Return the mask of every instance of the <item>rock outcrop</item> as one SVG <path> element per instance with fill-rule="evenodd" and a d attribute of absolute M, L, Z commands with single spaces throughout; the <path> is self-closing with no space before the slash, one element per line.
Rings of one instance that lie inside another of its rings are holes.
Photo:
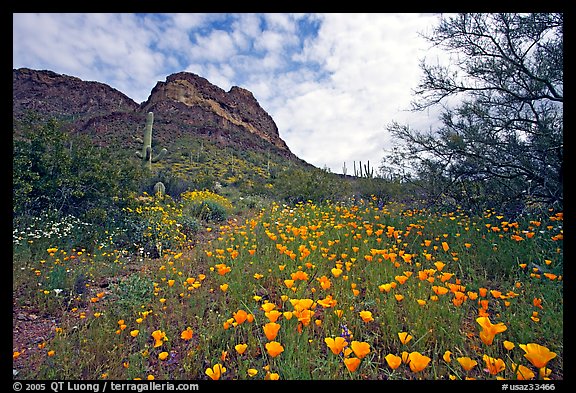
<path fill-rule="evenodd" d="M 154 137 L 157 142 L 165 145 L 170 144 L 185 136 L 195 136 L 214 139 L 220 144 L 240 149 L 249 149 L 272 152 L 299 161 L 280 137 L 277 126 L 270 115 L 263 109 L 250 91 L 234 86 L 227 92 L 194 73 L 180 72 L 168 76 L 165 82 L 159 81 L 145 102 L 138 104 L 121 92 L 103 83 L 84 81 L 76 77 L 58 74 L 54 72 L 22 68 L 13 70 L 13 113 L 15 121 L 21 119 L 29 112 L 35 112 L 45 118 L 52 117 L 68 122 L 72 132 L 87 133 L 95 142 L 103 145 L 114 144 L 124 140 L 123 146 L 133 149 L 127 142 L 143 128 L 147 112 L 154 112 Z"/>

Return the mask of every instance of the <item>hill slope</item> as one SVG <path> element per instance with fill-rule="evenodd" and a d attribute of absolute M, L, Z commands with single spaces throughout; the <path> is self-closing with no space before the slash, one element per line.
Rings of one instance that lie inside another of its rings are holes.
<path fill-rule="evenodd" d="M 293 161 L 301 161 L 291 151 L 279 135 L 277 127 L 270 115 L 261 107 L 250 91 L 236 86 L 226 92 L 198 75 L 184 72 L 169 75 L 164 82 L 157 82 L 147 101 L 139 105 L 124 94 L 103 83 L 82 80 L 76 77 L 58 74 L 51 71 L 41 71 L 22 68 L 13 70 L 13 113 L 15 120 L 21 120 L 27 113 L 34 112 L 45 118 L 53 117 L 69 123 L 71 132 L 90 134 L 95 142 L 104 146 L 120 144 L 122 148 L 133 149 L 138 147 L 130 141 L 132 136 L 137 136 L 143 129 L 147 112 L 152 111 L 155 115 L 153 143 L 169 145 L 184 137 L 194 137 L 203 138 L 223 146 L 232 146 L 236 149 L 244 149 L 272 153 Z"/>
<path fill-rule="evenodd" d="M 32 112 L 42 120 L 53 118 L 60 120 L 70 133 L 88 135 L 95 144 L 115 148 L 121 154 L 132 157 L 135 151 L 142 149 L 136 138 L 142 138 L 147 112 L 154 112 L 152 146 L 154 153 L 165 147 L 169 151 L 164 159 L 155 166 L 157 171 L 169 171 L 181 177 L 194 180 L 197 185 L 208 186 L 215 181 L 237 185 L 241 183 L 250 190 L 257 184 L 262 188 L 279 169 L 295 166 L 307 170 L 315 168 L 293 154 L 280 136 L 274 120 L 260 105 L 251 92 L 236 85 L 227 92 L 203 78 L 191 73 L 181 72 L 170 75 L 163 81 L 158 81 L 145 102 L 138 104 L 121 92 L 103 83 L 82 80 L 73 76 L 63 75 L 51 71 L 22 68 L 13 70 L 13 100 L 14 136 L 18 135 L 22 122 Z"/>

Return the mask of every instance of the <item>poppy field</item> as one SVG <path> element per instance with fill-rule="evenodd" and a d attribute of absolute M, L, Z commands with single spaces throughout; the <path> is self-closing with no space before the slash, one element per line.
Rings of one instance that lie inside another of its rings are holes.
<path fill-rule="evenodd" d="M 91 250 L 63 239 L 62 230 L 51 236 L 32 237 L 22 231 L 14 236 L 13 284 L 14 306 L 25 320 L 32 314 L 49 324 L 39 340 L 25 345 L 14 339 L 13 362 L 16 379 L 265 380 L 366 380 L 563 379 L 563 212 L 547 210 L 510 220 L 491 209 L 476 217 L 462 211 L 442 212 L 365 199 L 339 203 L 301 203 L 291 206 L 271 202 L 265 207 L 220 221 L 202 221 L 194 234 L 183 231 L 186 209 L 168 197 L 159 200 L 141 198 L 131 211 L 146 222 L 137 239 L 154 239 L 158 255 L 152 255 L 135 240 L 127 248 L 119 248 L 115 233 L 106 233 Z M 65 239 L 74 239 L 74 222 Z"/>

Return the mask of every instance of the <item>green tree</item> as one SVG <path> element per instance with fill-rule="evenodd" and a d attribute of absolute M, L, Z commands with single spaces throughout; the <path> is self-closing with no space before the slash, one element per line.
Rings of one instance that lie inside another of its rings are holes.
<path fill-rule="evenodd" d="M 63 130 L 63 125 L 53 119 L 43 123 L 18 124 L 19 131 L 15 133 L 13 148 L 13 211 L 15 215 L 36 215 L 46 210 L 56 210 L 62 214 L 68 214 L 81 218 L 104 221 L 110 213 L 114 211 L 113 207 L 125 196 L 138 190 L 143 170 L 133 162 L 125 162 L 115 156 L 111 150 L 94 145 L 86 136 L 70 134 Z"/>
<path fill-rule="evenodd" d="M 548 13 L 522 14 L 465 14 L 442 16 L 438 25 L 426 39 L 432 44 L 450 53 L 450 64 L 431 64 L 422 59 L 420 66 L 424 74 L 415 92 L 414 112 L 441 106 L 440 127 L 426 131 L 415 130 L 396 122 L 389 124 L 388 129 L 399 143 L 394 152 L 386 157 L 382 165 L 404 156 L 413 166 L 412 174 L 427 175 L 428 179 L 423 184 L 430 186 L 430 174 L 435 174 L 434 186 L 427 189 L 429 197 L 439 199 L 449 195 L 459 203 L 495 202 L 508 207 L 534 202 L 562 205 L 563 201 L 563 15 Z"/>

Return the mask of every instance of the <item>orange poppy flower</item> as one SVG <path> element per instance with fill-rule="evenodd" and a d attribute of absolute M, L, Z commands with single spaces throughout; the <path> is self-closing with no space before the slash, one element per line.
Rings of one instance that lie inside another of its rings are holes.
<path fill-rule="evenodd" d="M 485 354 L 483 357 L 484 362 L 485 360 L 486 368 L 490 374 L 495 375 L 500 372 L 504 370 L 506 366 L 503 360 L 499 358 L 493 358 Z"/>
<path fill-rule="evenodd" d="M 495 290 L 491 290 L 490 292 L 493 297 L 496 298 L 500 298 L 502 294 L 501 293 L 500 291 Z"/>
<path fill-rule="evenodd" d="M 227 369 L 220 364 L 216 364 L 211 368 L 207 368 L 205 372 L 212 380 L 219 380 L 221 376 L 226 370 Z"/>
<path fill-rule="evenodd" d="M 401 354 L 401 358 L 403 363 L 406 364 L 408 364 L 410 360 L 409 359 L 409 355 L 410 355 L 407 351 L 403 351 Z"/>
<path fill-rule="evenodd" d="M 406 344 L 414 337 L 406 332 L 399 332 L 398 335 L 400 340 L 402 344 Z"/>
<path fill-rule="evenodd" d="M 352 349 L 356 356 L 361 359 L 365 357 L 370 351 L 370 346 L 367 342 L 352 341 L 351 346 Z"/>
<path fill-rule="evenodd" d="M 555 280 L 558 276 L 552 273 L 544 273 L 544 276 L 551 280 Z"/>
<path fill-rule="evenodd" d="M 218 271 L 219 275 L 224 275 L 229 272 L 231 271 L 231 267 L 227 266 L 224 264 L 220 264 L 216 265 L 217 271 Z"/>
<path fill-rule="evenodd" d="M 298 280 L 307 281 L 309 278 L 307 273 L 300 270 L 299 271 L 292 273 L 291 276 L 292 280 Z"/>
<path fill-rule="evenodd" d="M 517 379 L 520 380 L 529 380 L 534 378 L 535 374 L 532 370 L 525 366 L 521 365 L 517 366 L 513 364 L 513 368 L 516 368 Z"/>
<path fill-rule="evenodd" d="M 404 284 L 408 279 L 409 278 L 404 275 L 399 275 L 395 276 L 395 278 L 400 284 Z"/>
<path fill-rule="evenodd" d="M 193 334 L 193 330 L 189 327 L 187 327 L 187 329 L 183 331 L 182 330 L 181 337 L 184 340 L 189 340 L 192 338 Z"/>
<path fill-rule="evenodd" d="M 453 273 L 451 273 L 445 272 L 441 274 L 440 279 L 443 282 L 445 282 L 451 279 L 454 275 Z"/>
<path fill-rule="evenodd" d="M 506 331 L 507 329 L 506 325 L 503 323 L 492 324 L 488 316 L 481 316 L 476 319 L 477 323 L 482 327 L 482 331 L 480 333 L 480 337 L 483 342 L 487 345 L 491 345 L 496 334 Z"/>
<path fill-rule="evenodd" d="M 246 321 L 248 314 L 243 310 L 241 309 L 236 312 L 233 313 L 234 321 L 235 319 L 236 323 L 241 324 Z"/>
<path fill-rule="evenodd" d="M 336 355 L 340 354 L 344 348 L 344 347 L 348 345 L 347 341 L 342 337 L 335 337 L 337 338 L 326 337 L 324 341 L 332 352 Z"/>
<path fill-rule="evenodd" d="M 525 352 L 524 357 L 530 361 L 534 367 L 540 369 L 546 366 L 549 361 L 557 356 L 556 353 L 552 352 L 546 347 L 533 343 L 527 344 L 519 344 L 520 348 L 522 348 Z"/>
<path fill-rule="evenodd" d="M 242 355 L 246 350 L 247 348 L 247 344 L 238 344 L 236 345 L 235 346 L 235 350 L 236 350 L 238 354 Z"/>
<path fill-rule="evenodd" d="M 361 319 L 365 322 L 369 322 L 374 321 L 374 318 L 372 316 L 372 315 L 371 311 L 360 311 L 360 314 L 359 312 Z"/>
<path fill-rule="evenodd" d="M 347 368 L 350 372 L 352 372 L 356 371 L 359 366 L 361 361 L 359 358 L 353 357 L 352 358 L 348 358 L 344 359 L 344 362 Z"/>
<path fill-rule="evenodd" d="M 268 370 L 264 378 L 264 380 L 279 380 L 280 376 L 278 373 L 270 373 Z"/>
<path fill-rule="evenodd" d="M 421 371 L 425 368 L 426 368 L 429 363 L 432 359 L 427 356 L 423 355 L 418 352 L 414 351 L 416 352 L 411 352 L 409 355 L 409 366 L 412 371 L 416 373 Z"/>
<path fill-rule="evenodd" d="M 441 262 L 442 261 L 438 261 L 434 263 L 434 264 L 438 271 L 440 271 L 445 267 L 445 263 Z"/>
<path fill-rule="evenodd" d="M 453 304 L 456 306 L 460 306 L 467 298 L 467 297 L 463 292 L 457 291 L 454 293 L 454 297 L 452 300 Z"/>
<path fill-rule="evenodd" d="M 284 348 L 279 342 L 275 341 L 271 341 L 267 343 L 266 342 L 265 346 L 269 355 L 273 357 L 275 357 L 281 354 L 284 350 Z"/>
<path fill-rule="evenodd" d="M 385 356 L 385 359 L 389 367 L 393 369 L 394 370 L 399 367 L 402 362 L 402 358 L 393 354 L 389 354 Z"/>
<path fill-rule="evenodd" d="M 318 300 L 318 304 L 325 308 L 334 307 L 337 303 L 338 302 L 334 299 L 333 299 L 331 295 L 327 295 L 326 298 Z"/>
<path fill-rule="evenodd" d="M 290 300 L 295 310 L 303 310 L 310 309 L 314 303 L 315 302 L 311 299 L 307 298 L 303 299 L 292 299 Z"/>
<path fill-rule="evenodd" d="M 443 295 L 449 292 L 448 288 L 441 286 L 432 286 L 432 289 L 436 295 Z"/>
<path fill-rule="evenodd" d="M 269 322 L 276 322 L 278 319 L 282 314 L 283 313 L 277 310 L 272 310 L 268 312 L 265 312 L 265 316 L 271 321 Z"/>
<path fill-rule="evenodd" d="M 270 302 L 265 302 L 267 303 L 262 304 L 261 309 L 262 307 L 263 311 L 268 312 L 274 309 L 276 306 L 275 304 Z"/>
<path fill-rule="evenodd" d="M 278 324 L 273 322 L 268 322 L 263 328 L 264 332 L 268 340 L 271 341 L 275 339 L 281 326 L 281 325 Z"/>
<path fill-rule="evenodd" d="M 469 357 L 458 357 L 457 360 L 459 364 L 463 367 L 465 371 L 469 371 L 477 365 L 477 361 L 474 360 Z"/>
<path fill-rule="evenodd" d="M 157 330 L 152 333 L 152 337 L 153 337 L 155 341 L 154 346 L 155 348 L 160 346 L 164 343 L 163 342 L 168 340 L 165 333 L 160 330 Z"/>
<path fill-rule="evenodd" d="M 506 340 L 503 342 L 503 346 L 509 351 L 512 350 L 515 346 L 515 344 L 513 342 Z"/>
<path fill-rule="evenodd" d="M 540 298 L 534 298 L 533 301 L 533 305 L 538 308 L 543 309 L 542 303 L 542 299 Z"/>
<path fill-rule="evenodd" d="M 332 268 L 331 271 L 332 275 L 337 278 L 338 277 L 343 273 L 342 269 L 336 268 Z"/>
<path fill-rule="evenodd" d="M 294 311 L 293 314 L 297 317 L 299 322 L 301 322 L 303 326 L 307 326 L 310 324 L 312 316 L 314 315 L 314 311 L 306 309 L 305 309 L 298 311 Z"/>
<path fill-rule="evenodd" d="M 322 288 L 323 289 L 329 289 L 331 286 L 331 282 L 328 277 L 326 277 L 325 275 L 316 279 L 319 281 Z"/>

